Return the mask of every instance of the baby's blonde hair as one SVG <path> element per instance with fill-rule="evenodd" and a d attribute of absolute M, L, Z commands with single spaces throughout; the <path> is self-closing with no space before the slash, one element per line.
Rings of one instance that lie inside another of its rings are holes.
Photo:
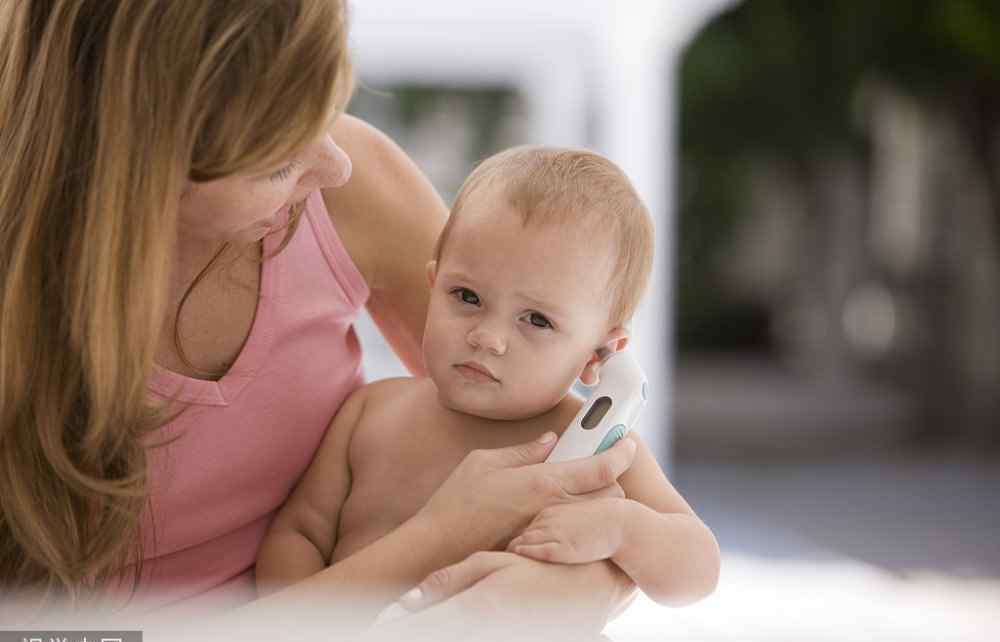
<path fill-rule="evenodd" d="M 464 182 L 452 207 L 450 216 L 437 241 L 435 259 L 440 260 L 455 222 L 472 194 L 485 189 L 495 189 L 495 198 L 505 198 L 510 206 L 521 215 L 523 224 L 562 225 L 588 225 L 599 233 L 608 233 L 617 251 L 609 287 L 613 293 L 609 314 L 610 328 L 622 325 L 631 318 L 645 290 L 651 270 L 654 247 L 653 225 L 647 209 L 624 172 L 608 159 L 588 150 L 541 146 L 519 146 L 495 154 L 478 165 Z"/>

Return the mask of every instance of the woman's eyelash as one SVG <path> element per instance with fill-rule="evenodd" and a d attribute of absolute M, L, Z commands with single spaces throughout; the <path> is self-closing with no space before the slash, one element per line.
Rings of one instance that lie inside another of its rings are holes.
<path fill-rule="evenodd" d="M 289 176 L 294 168 L 300 164 L 297 160 L 293 160 L 285 167 L 271 175 L 270 180 L 276 182 L 286 180 Z"/>

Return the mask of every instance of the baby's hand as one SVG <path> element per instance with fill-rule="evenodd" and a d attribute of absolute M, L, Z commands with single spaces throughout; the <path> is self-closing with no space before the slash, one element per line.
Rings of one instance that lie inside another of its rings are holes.
<path fill-rule="evenodd" d="M 561 563 L 586 563 L 610 558 L 617 552 L 622 542 L 625 499 L 615 498 L 605 498 L 588 501 L 550 506 L 541 511 L 523 532 L 509 543 L 507 550 L 526 557 L 542 561 Z"/>

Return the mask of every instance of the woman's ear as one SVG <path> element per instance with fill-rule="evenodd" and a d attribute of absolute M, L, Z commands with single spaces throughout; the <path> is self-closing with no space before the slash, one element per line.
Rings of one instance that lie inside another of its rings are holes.
<path fill-rule="evenodd" d="M 600 366 L 610 354 L 625 349 L 630 339 L 629 331 L 621 325 L 609 331 L 584 367 L 580 374 L 580 379 L 583 384 L 590 386 L 598 382 Z"/>
<path fill-rule="evenodd" d="M 426 265 L 425 269 L 429 287 L 433 288 L 436 278 L 437 264 L 437 260 L 430 260 Z"/>

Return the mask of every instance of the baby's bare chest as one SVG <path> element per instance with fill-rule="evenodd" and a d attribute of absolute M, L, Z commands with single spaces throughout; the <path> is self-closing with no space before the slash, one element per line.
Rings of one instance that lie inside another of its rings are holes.
<path fill-rule="evenodd" d="M 535 428 L 514 422 L 500 430 L 487 431 L 473 419 L 465 423 L 433 408 L 433 404 L 400 403 L 385 406 L 378 416 L 367 418 L 353 437 L 349 456 L 352 476 L 350 493 L 342 508 L 333 560 L 340 560 L 387 534 L 416 514 L 468 454 L 477 448 L 497 448 L 527 441 L 537 436 Z"/>
<path fill-rule="evenodd" d="M 465 444 L 452 438 L 437 425 L 425 420 L 413 419 L 390 426 L 365 423 L 366 434 L 357 433 L 351 447 L 351 486 L 350 493 L 341 510 L 334 561 L 341 559 L 387 534 L 416 514 L 470 450 Z"/>

